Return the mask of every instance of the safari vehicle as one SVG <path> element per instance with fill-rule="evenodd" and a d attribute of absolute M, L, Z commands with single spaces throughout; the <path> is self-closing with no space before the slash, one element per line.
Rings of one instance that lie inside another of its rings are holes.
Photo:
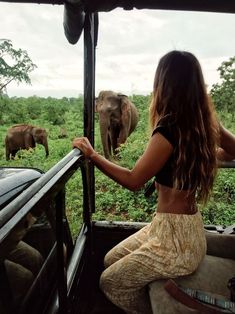
<path fill-rule="evenodd" d="M 105 253 L 117 243 L 142 227 L 145 223 L 97 221 L 92 220 L 92 215 L 95 211 L 95 181 L 93 164 L 86 162 L 78 149 L 73 149 L 70 153 L 48 171 L 44 173 L 37 169 L 27 168 L 0 168 L 0 278 L 0 300 L 4 309 L 0 313 L 38 313 L 80 313 L 84 314 L 95 313 L 105 313 L 114 314 L 123 312 L 108 301 L 99 289 L 99 277 L 103 269 L 103 260 Z M 95 60 L 95 51 L 98 35 L 98 12 L 112 10 L 118 7 L 130 10 L 134 8 L 141 9 L 153 9 L 203 11 L 235 13 L 235 2 L 230 0 L 205 0 L 201 1 L 187 0 L 134 0 L 130 1 L 122 0 L 93 0 L 69 1 L 65 3 L 61 0 L 22 0 L 9 2 L 22 2 L 64 5 L 65 12 L 64 19 L 65 34 L 70 43 L 76 44 L 83 30 L 84 35 L 84 133 L 94 145 Z M 228 226 L 224 228 L 205 225 L 208 242 L 208 251 L 204 262 L 196 273 L 176 280 L 184 286 L 209 292 L 229 299 L 229 291 L 227 287 L 228 279 L 233 277 L 235 273 L 235 226 Z M 43 255 L 44 261 L 38 273 L 18 305 L 14 304 L 5 264 L 6 257 L 2 258 L 2 253 L 19 226 L 27 231 L 20 239 L 33 246 Z M 149 291 L 153 313 L 163 314 L 172 313 L 204 313 L 235 312 L 234 308 L 225 310 L 208 306 L 207 310 L 183 304 L 170 296 L 164 288 L 164 280 L 149 284 Z M 78 171 L 82 173 L 83 190 L 78 192 L 83 196 L 83 224 L 75 241 L 72 239 L 66 215 L 65 188 L 69 179 Z M 25 223 L 29 214 L 38 219 L 30 228 Z M 235 162 L 231 162 L 220 165 L 224 167 L 235 168 Z M 196 300 L 197 306 L 202 303 Z"/>

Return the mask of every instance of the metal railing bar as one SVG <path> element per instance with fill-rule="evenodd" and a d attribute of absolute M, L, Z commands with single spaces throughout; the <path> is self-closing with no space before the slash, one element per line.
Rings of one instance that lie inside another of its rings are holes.
<path fill-rule="evenodd" d="M 120 7 L 131 9 L 134 8 L 141 9 L 170 10 L 197 11 L 229 13 L 235 13 L 235 5 L 233 0 L 219 0 L 203 1 L 175 0 L 157 0 L 159 1 L 153 0 L 139 2 L 141 1 L 131 1 L 127 1 L 123 4 L 117 5 L 115 3 L 108 9 L 111 10 Z M 61 0 L 0 0 L 0 2 L 17 3 L 27 3 L 42 4 L 63 5 L 65 1 Z M 83 1 L 86 12 L 92 12 L 107 11 L 107 7 L 102 8 L 102 2 L 101 5 L 94 4 L 94 1 L 90 0 L 85 0 L 87 1 Z M 73 1 L 69 0 L 68 2 L 73 3 L 80 3 L 80 1 Z"/>
<path fill-rule="evenodd" d="M 220 162 L 219 165 L 220 168 L 235 168 L 235 160 L 231 160 L 233 161 L 228 161 Z"/>

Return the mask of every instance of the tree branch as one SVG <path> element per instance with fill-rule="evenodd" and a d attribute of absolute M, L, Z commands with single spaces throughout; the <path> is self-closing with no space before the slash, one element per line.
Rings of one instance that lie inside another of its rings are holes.
<path fill-rule="evenodd" d="M 3 85 L 0 86 L 0 91 L 4 89 L 10 82 L 14 80 L 14 76 L 13 78 L 11 78 L 8 82 Z"/>

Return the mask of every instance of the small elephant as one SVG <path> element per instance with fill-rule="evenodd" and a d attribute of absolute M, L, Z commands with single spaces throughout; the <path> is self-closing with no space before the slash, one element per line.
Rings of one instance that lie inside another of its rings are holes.
<path fill-rule="evenodd" d="M 36 144 L 37 143 L 42 145 L 45 147 L 46 157 L 49 155 L 48 145 L 47 138 L 47 133 L 45 129 L 30 125 L 26 124 L 18 124 L 8 129 L 7 134 L 5 139 L 6 159 L 7 160 L 11 159 L 10 158 L 10 157 L 14 158 L 16 154 L 20 149 L 24 149 L 35 148 Z"/>
<path fill-rule="evenodd" d="M 110 159 L 111 155 L 114 154 L 116 149 L 127 140 L 127 138 L 133 131 L 135 129 L 138 122 L 138 112 L 134 104 L 129 100 L 127 96 L 110 91 L 101 91 L 96 101 L 96 111 L 99 114 L 100 132 L 104 154 L 107 159 Z"/>

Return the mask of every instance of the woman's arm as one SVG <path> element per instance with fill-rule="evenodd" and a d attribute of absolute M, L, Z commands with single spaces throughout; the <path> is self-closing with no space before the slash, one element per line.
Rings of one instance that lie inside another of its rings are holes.
<path fill-rule="evenodd" d="M 234 159 L 235 159 L 235 136 L 225 128 L 221 125 L 220 126 L 220 146 L 217 151 L 217 158 L 221 161 L 230 161 Z"/>
<path fill-rule="evenodd" d="M 133 191 L 140 189 L 143 185 L 159 171 L 163 166 L 170 156 L 173 150 L 172 146 L 161 134 L 157 133 L 150 138 L 147 146 L 145 151 L 136 163 L 132 170 L 122 167 L 106 159 L 102 156 L 97 153 L 92 147 L 90 143 L 87 138 L 78 138 L 74 139 L 73 143 L 73 147 L 77 147 L 82 151 L 86 158 L 88 158 L 105 174 L 112 179 L 126 188 Z"/>

